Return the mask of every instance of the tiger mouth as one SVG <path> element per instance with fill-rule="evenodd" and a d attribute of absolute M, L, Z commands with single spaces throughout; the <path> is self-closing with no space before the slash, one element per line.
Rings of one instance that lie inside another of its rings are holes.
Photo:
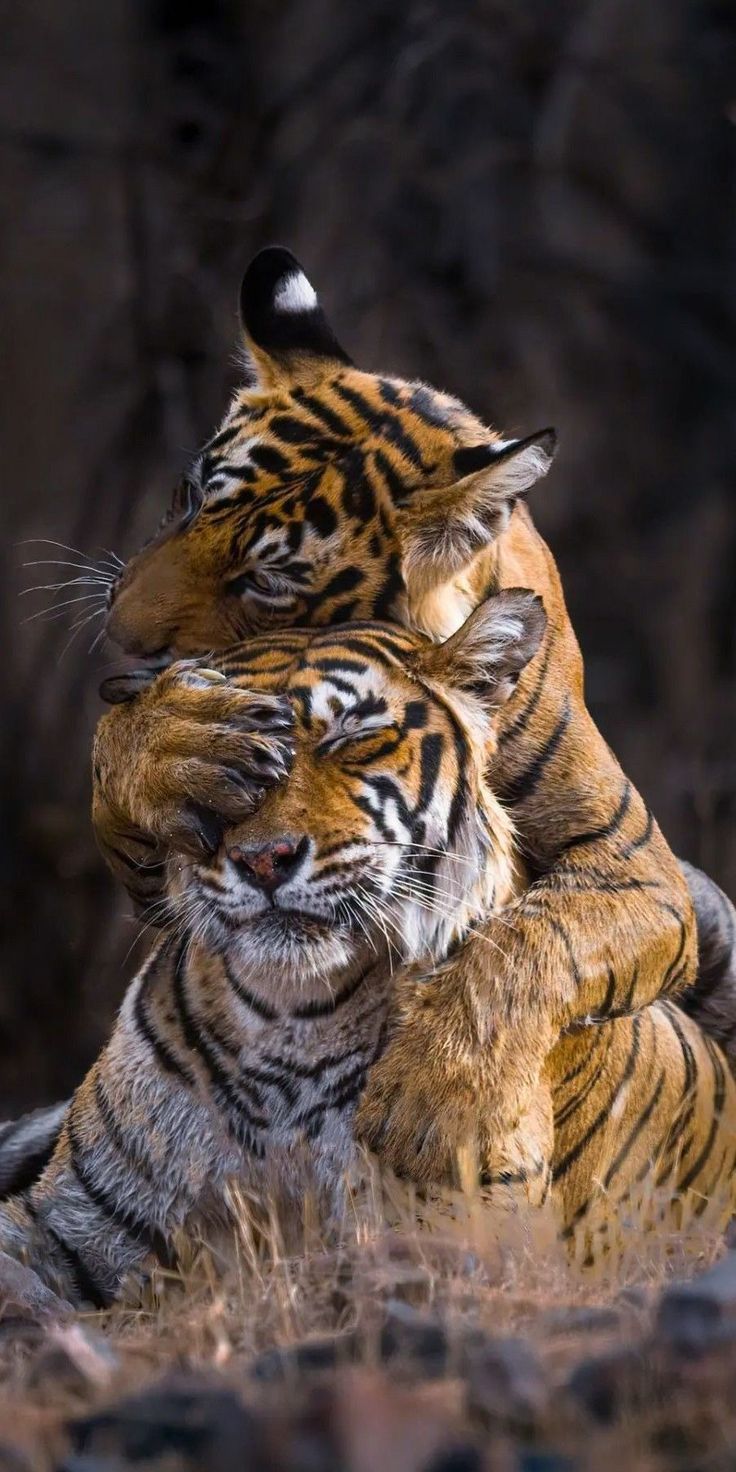
<path fill-rule="evenodd" d="M 254 923 L 257 927 L 266 929 L 270 932 L 289 934 L 297 932 L 316 935 L 322 935 L 339 928 L 335 921 L 306 910 L 281 906 L 264 911 L 255 918 Z"/>

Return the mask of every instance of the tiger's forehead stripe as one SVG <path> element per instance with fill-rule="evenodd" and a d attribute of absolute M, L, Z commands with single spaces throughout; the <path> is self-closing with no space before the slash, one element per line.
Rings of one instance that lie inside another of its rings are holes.
<path fill-rule="evenodd" d="M 201 460 L 206 500 L 213 506 L 222 501 L 229 480 L 240 480 L 240 493 L 245 498 L 258 479 L 258 498 L 269 493 L 258 471 L 273 475 L 281 489 L 295 470 L 309 460 L 323 466 L 330 461 L 338 463 L 345 454 L 371 453 L 390 493 L 403 498 L 411 488 L 407 485 L 406 471 L 431 477 L 438 465 L 425 454 L 417 430 L 446 431 L 464 412 L 462 406 L 421 384 L 407 384 L 356 372 L 342 374 L 310 392 L 299 386 L 265 406 L 249 406 L 247 392 L 238 398 L 226 421 L 206 447 Z"/>

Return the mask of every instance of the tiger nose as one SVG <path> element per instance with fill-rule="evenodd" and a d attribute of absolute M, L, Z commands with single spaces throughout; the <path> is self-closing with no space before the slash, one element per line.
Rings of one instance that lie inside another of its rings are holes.
<path fill-rule="evenodd" d="M 245 847 L 241 844 L 234 845 L 228 851 L 228 858 L 235 864 L 243 879 L 255 887 L 270 894 L 293 877 L 298 870 L 306 854 L 309 842 L 307 837 L 297 838 L 284 836 L 257 847 Z"/>

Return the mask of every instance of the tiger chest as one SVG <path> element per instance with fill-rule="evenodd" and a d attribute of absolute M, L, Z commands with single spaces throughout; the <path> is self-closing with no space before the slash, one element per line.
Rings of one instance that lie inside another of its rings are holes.
<path fill-rule="evenodd" d="M 258 1186 L 299 1195 L 311 1178 L 321 1187 L 334 1185 L 349 1170 L 354 1157 L 353 1117 L 370 1068 L 380 1049 L 388 996 L 372 997 L 369 1005 L 351 1008 L 347 1015 L 302 1022 L 277 1022 L 264 1029 L 241 1051 L 237 1083 L 248 1103 L 249 1127 L 243 1150 L 243 1179 Z"/>

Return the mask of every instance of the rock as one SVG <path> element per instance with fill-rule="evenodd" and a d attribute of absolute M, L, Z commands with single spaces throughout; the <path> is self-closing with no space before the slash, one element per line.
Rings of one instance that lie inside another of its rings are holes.
<path fill-rule="evenodd" d="M 600 1423 L 609 1424 L 623 1415 L 637 1412 L 650 1405 L 660 1390 L 648 1357 L 644 1351 L 630 1348 L 618 1348 L 605 1354 L 587 1359 L 575 1368 L 567 1382 L 567 1393 L 592 1419 Z"/>
<path fill-rule="evenodd" d="M 356 1357 L 358 1346 L 357 1335 L 350 1333 L 321 1339 L 309 1340 L 287 1348 L 265 1351 L 254 1360 L 250 1368 L 250 1374 L 256 1380 L 267 1383 L 288 1379 L 301 1378 L 319 1374 L 350 1362 Z"/>
<path fill-rule="evenodd" d="M 705 1348 L 711 1343 L 736 1336 L 736 1252 L 731 1251 L 712 1268 L 693 1279 L 675 1284 L 664 1292 L 661 1298 L 656 1323 L 656 1335 L 687 1351 Z"/>
<path fill-rule="evenodd" d="M 471 1354 L 465 1371 L 467 1386 L 467 1409 L 471 1417 L 480 1419 L 486 1428 L 502 1428 L 524 1434 L 531 1430 L 545 1410 L 549 1399 L 549 1387 L 544 1369 L 539 1358 L 528 1342 L 517 1338 L 505 1338 L 486 1342 Z"/>
<path fill-rule="evenodd" d="M 115 1472 L 131 1464 L 140 1472 L 150 1468 L 163 1467 L 172 1472 L 266 1472 L 268 1463 L 263 1444 L 260 1423 L 231 1390 L 193 1380 L 164 1383 L 74 1423 L 69 1427 L 73 1451 L 59 1472 Z"/>
<path fill-rule="evenodd" d="M 385 1317 L 379 1331 L 378 1350 L 381 1363 L 397 1361 L 405 1368 L 420 1372 L 423 1379 L 437 1378 L 447 1372 L 452 1352 L 452 1344 L 446 1329 L 440 1320 L 422 1313 L 398 1299 L 392 1299 L 387 1303 Z"/>

